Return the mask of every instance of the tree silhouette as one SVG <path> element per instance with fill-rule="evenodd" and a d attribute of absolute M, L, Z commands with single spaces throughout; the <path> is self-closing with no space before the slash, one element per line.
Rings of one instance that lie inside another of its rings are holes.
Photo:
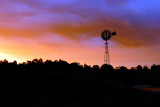
<path fill-rule="evenodd" d="M 142 66 L 140 65 L 137 66 L 137 71 L 142 71 Z"/>
<path fill-rule="evenodd" d="M 144 73 L 145 72 L 148 72 L 149 70 L 148 66 L 145 65 L 143 68 Z"/>
<path fill-rule="evenodd" d="M 104 63 L 101 67 L 101 70 L 104 72 L 112 72 L 114 70 L 113 67 L 113 66 L 105 64 Z"/>

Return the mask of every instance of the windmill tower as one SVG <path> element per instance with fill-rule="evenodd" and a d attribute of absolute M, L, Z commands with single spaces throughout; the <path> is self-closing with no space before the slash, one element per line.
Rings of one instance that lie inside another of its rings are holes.
<path fill-rule="evenodd" d="M 112 32 L 112 33 L 108 30 L 104 30 L 101 35 L 102 39 L 105 40 L 105 47 L 104 60 L 104 64 L 110 65 L 110 59 L 109 54 L 108 43 L 109 45 L 108 40 L 110 40 L 112 36 L 116 35 L 116 32 Z"/>

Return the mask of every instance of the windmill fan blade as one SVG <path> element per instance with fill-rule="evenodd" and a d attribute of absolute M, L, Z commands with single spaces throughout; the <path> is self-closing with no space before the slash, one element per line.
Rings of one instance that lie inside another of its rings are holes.
<path fill-rule="evenodd" d="M 112 35 L 116 35 L 116 32 L 113 32 Z"/>

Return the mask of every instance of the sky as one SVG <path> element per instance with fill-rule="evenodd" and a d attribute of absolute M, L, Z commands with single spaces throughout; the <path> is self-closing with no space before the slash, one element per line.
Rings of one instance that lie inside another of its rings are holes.
<path fill-rule="evenodd" d="M 74 62 L 79 62 L 80 64 L 97 65 L 101 66 L 104 62 L 104 43 L 106 42 L 101 39 L 101 34 L 103 30 L 108 29 L 111 31 L 116 31 L 117 35 L 111 38 L 109 42 L 109 48 L 111 64 L 115 67 L 120 66 L 126 66 L 128 67 L 140 65 L 146 65 L 150 66 L 154 64 L 160 64 L 160 5 L 160 0 L 1 0 L 0 7 L 0 60 L 7 59 L 11 61 L 17 60 L 19 62 L 30 60 L 37 58 L 56 60 L 62 59 L 68 61 L 69 63 Z"/>

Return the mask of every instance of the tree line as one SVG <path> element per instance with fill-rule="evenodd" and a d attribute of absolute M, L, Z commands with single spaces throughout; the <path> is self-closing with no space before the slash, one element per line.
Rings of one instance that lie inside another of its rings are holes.
<path fill-rule="evenodd" d="M 95 65 L 91 66 L 86 64 L 82 65 L 81 64 L 77 62 L 69 63 L 67 61 L 61 60 L 54 60 L 56 61 L 48 60 L 44 61 L 40 58 L 41 59 L 33 59 L 32 61 L 28 61 L 21 63 L 18 64 L 17 61 L 9 62 L 5 59 L 0 61 L 0 71 L 17 72 L 37 72 L 41 71 L 58 72 L 160 72 L 160 65 L 157 65 L 153 64 L 150 68 L 147 66 L 143 66 L 139 65 L 136 67 L 131 67 L 129 70 L 127 67 L 123 66 L 117 67 L 115 68 L 111 65 L 107 65 L 105 64 L 101 66 L 97 65 Z"/>

